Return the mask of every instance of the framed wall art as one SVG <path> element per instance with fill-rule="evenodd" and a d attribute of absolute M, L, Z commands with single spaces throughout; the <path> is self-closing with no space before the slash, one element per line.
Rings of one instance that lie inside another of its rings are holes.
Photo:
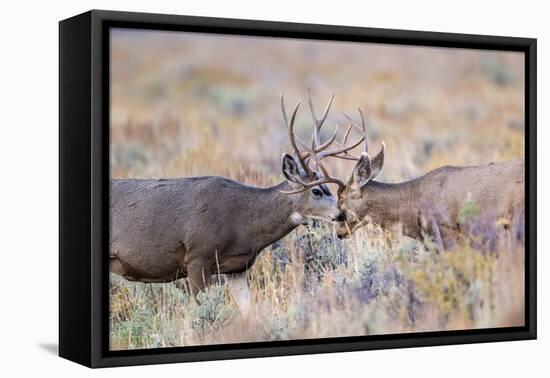
<path fill-rule="evenodd" d="M 98 367 L 528 339 L 536 338 L 536 39 L 104 11 L 94 10 L 60 22 L 60 262 L 59 355 L 90 367 Z"/>

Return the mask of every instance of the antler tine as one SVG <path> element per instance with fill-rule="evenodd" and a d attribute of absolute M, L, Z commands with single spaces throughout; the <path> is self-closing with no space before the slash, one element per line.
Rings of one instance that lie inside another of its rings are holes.
<path fill-rule="evenodd" d="M 323 115 L 319 121 L 321 127 L 327 117 L 332 103 L 334 98 L 334 94 L 332 94 L 325 108 Z"/>
<path fill-rule="evenodd" d="M 290 142 L 293 149 L 296 157 L 299 161 L 302 168 L 308 177 L 315 177 L 313 173 L 307 164 L 306 160 L 308 156 L 301 152 L 297 144 L 302 144 L 296 137 L 294 133 L 294 124 L 297 112 L 301 104 L 301 100 L 297 103 L 291 116 L 290 122 L 289 123 L 285 108 L 284 99 L 284 93 L 281 93 L 281 107 L 284 120 L 287 127 Z"/>
<path fill-rule="evenodd" d="M 324 111 L 320 119 L 318 119 L 313 106 L 311 95 L 311 91 L 312 90 L 308 89 L 308 101 L 313 120 L 314 120 L 315 124 L 313 136 L 313 139 L 316 145 L 316 150 L 321 145 L 320 138 L 320 131 L 323 124 L 327 117 L 332 103 L 334 98 L 334 94 L 333 93 L 328 101 Z"/>
<path fill-rule="evenodd" d="M 336 149 L 324 151 L 319 154 L 319 159 L 323 159 L 328 156 L 336 157 L 347 160 L 359 160 L 359 157 L 352 154 L 348 152 L 360 145 L 364 140 L 366 145 L 366 126 L 365 119 L 363 113 L 360 108 L 358 108 L 361 118 L 361 127 L 357 126 L 354 120 L 349 116 L 345 113 L 343 113 L 345 117 L 350 121 L 349 125 L 344 134 L 343 138 L 342 143 L 336 143 L 341 147 Z M 346 144 L 352 128 L 356 128 L 357 130 L 361 131 L 361 136 L 359 139 L 348 146 Z"/>
<path fill-rule="evenodd" d="M 364 116 L 362 111 L 360 107 L 358 107 L 358 109 L 361 119 L 362 123 L 362 127 L 364 135 L 364 139 L 365 147 L 364 151 L 368 153 L 368 144 L 366 132 L 366 125 Z"/>
<path fill-rule="evenodd" d="M 353 125 L 354 124 L 350 123 L 344 134 L 343 141 L 342 140 L 342 145 L 345 145 L 349 136 L 350 132 L 353 127 Z"/>
<path fill-rule="evenodd" d="M 350 126 L 354 127 L 354 128 L 362 133 L 366 132 L 366 125 L 364 117 L 362 112 L 360 108 L 358 106 L 358 110 L 360 114 L 362 122 L 360 127 L 357 124 L 347 113 L 343 112 L 342 113 L 348 120 L 350 122 Z"/>

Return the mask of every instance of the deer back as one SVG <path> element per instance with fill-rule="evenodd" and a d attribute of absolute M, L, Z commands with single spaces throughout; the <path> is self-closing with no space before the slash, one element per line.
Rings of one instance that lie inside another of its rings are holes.
<path fill-rule="evenodd" d="M 487 216 L 511 218 L 516 211 L 521 211 L 524 206 L 524 159 L 518 159 L 492 163 L 487 165 L 464 167 L 442 167 L 431 172 L 419 181 L 419 191 L 421 195 L 420 207 L 430 207 L 433 212 L 447 214 L 454 224 L 457 220 L 458 216 L 468 201 L 476 206 L 480 213 Z"/>

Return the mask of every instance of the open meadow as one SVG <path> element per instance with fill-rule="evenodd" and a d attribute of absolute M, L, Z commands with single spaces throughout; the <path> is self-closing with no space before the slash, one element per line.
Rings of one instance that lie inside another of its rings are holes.
<path fill-rule="evenodd" d="M 442 165 L 477 165 L 524 156 L 524 63 L 522 54 L 469 50 L 195 34 L 189 33 L 130 31 L 119 29 L 111 33 L 111 178 L 157 178 L 219 175 L 250 185 L 265 187 L 282 182 L 281 154 L 291 151 L 280 108 L 280 94 L 284 91 L 288 109 L 306 96 L 309 87 L 319 113 L 332 93 L 336 96 L 321 136 L 326 139 L 337 124 L 346 125 L 342 111 L 358 119 L 357 106 L 365 112 L 370 152 L 377 153 L 383 140 L 386 145 L 384 168 L 377 180 L 387 182 L 407 181 Z M 371 223 L 344 240 L 336 239 L 333 225 L 313 220 L 263 251 L 247 274 L 252 298 L 247 314 L 241 313 L 221 276 L 215 277 L 213 286 L 192 303 L 183 280 L 160 284 L 133 283 L 111 273 L 110 280 L 110 343 L 112 350 L 367 335 L 514 326 L 524 325 L 524 219 L 488 221 L 465 197 L 462 218 L 465 231 L 460 244 L 441 252 L 428 240 L 423 244 L 402 235 L 398 229 L 384 230 Z M 306 105 L 299 110 L 295 130 L 302 140 L 309 140 L 313 125 Z M 334 159 L 326 162 L 332 174 L 347 181 L 355 163 Z M 502 231 L 500 222 L 510 222 L 509 231 Z"/>

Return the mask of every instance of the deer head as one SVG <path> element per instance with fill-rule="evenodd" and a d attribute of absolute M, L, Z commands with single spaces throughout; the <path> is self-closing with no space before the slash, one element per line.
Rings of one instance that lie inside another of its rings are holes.
<path fill-rule="evenodd" d="M 295 159 L 291 155 L 284 153 L 282 160 L 282 171 L 291 189 L 287 191 L 281 191 L 288 195 L 295 204 L 296 211 L 293 214 L 293 220 L 297 223 L 302 223 L 304 218 L 309 218 L 333 221 L 343 221 L 343 214 L 337 205 L 337 199 L 331 192 L 326 184 L 328 182 L 325 177 L 321 178 L 314 172 L 315 176 L 311 177 L 306 174 L 299 166 Z"/>
<path fill-rule="evenodd" d="M 321 117 L 317 116 L 313 106 L 310 92 L 308 92 L 308 101 L 314 124 L 310 148 L 296 137 L 294 130 L 294 123 L 301 101 L 296 104 L 289 121 L 286 113 L 283 94 L 281 98 L 281 105 L 283 117 L 287 127 L 290 143 L 293 149 L 295 159 L 287 154 L 283 154 L 282 171 L 292 189 L 283 192 L 290 195 L 302 194 L 301 200 L 304 205 L 303 215 L 308 217 L 328 219 L 340 222 L 344 221 L 344 215 L 337 205 L 337 201 L 328 188 L 327 184 L 334 184 L 338 186 L 337 194 L 345 191 L 345 185 L 341 180 L 330 175 L 322 160 L 329 156 L 335 156 L 347 159 L 355 158 L 348 151 L 359 145 L 364 140 L 365 127 L 363 121 L 362 128 L 351 122 L 345 132 L 341 144 L 336 141 L 338 130 L 338 125 L 331 138 L 322 144 L 320 137 L 322 127 L 330 109 L 334 96 L 330 98 Z M 361 138 L 357 141 L 348 146 L 345 145 L 353 127 L 361 130 Z M 336 148 L 328 149 L 336 143 Z"/>
<path fill-rule="evenodd" d="M 362 225 L 363 220 L 366 216 L 368 212 L 366 197 L 367 195 L 366 187 L 371 180 L 378 176 L 382 169 L 384 161 L 385 143 L 381 142 L 381 150 L 372 159 L 368 152 L 368 144 L 366 134 L 365 120 L 361 109 L 358 110 L 361 116 L 364 145 L 364 150 L 360 156 L 355 156 L 348 153 L 341 155 L 335 154 L 334 157 L 357 161 L 351 176 L 348 180 L 343 189 L 338 192 L 338 205 L 344 214 L 344 220 L 340 222 L 337 231 L 337 236 L 341 238 L 349 236 L 355 230 Z M 345 116 L 349 119 L 351 125 L 355 123 L 349 116 Z"/>

